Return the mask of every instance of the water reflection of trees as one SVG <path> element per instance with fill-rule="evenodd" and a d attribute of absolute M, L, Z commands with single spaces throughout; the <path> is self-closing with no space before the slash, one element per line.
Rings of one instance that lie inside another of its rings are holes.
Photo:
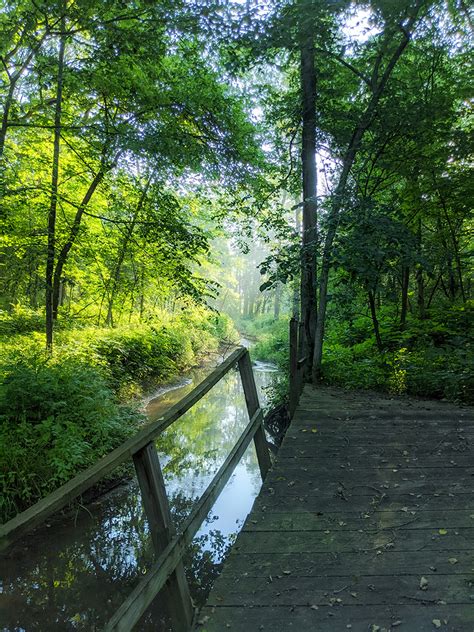
<path fill-rule="evenodd" d="M 70 523 L 55 527 L 55 541 L 47 540 L 48 530 L 44 529 L 2 560 L 2 592 L 0 599 L 2 610 L 2 631 L 22 630 L 30 631 L 59 630 L 99 630 L 133 588 L 141 575 L 151 566 L 153 554 L 147 524 L 137 491 L 132 486 L 119 509 L 111 501 L 91 510 L 96 520 L 89 517 L 80 520 L 74 529 Z M 186 572 L 193 596 L 197 603 L 202 603 L 219 571 L 222 559 L 232 538 L 215 529 L 211 532 L 194 540 L 186 556 Z M 168 629 L 163 617 L 164 607 L 158 600 L 144 617 L 139 629 L 146 631 Z M 195 499 L 179 495 L 172 498 L 172 511 L 178 524 L 188 514 Z"/>
<path fill-rule="evenodd" d="M 0 597 L 3 631 L 23 630 L 29 631 L 99 630 L 137 583 L 139 577 L 149 569 L 153 559 L 152 547 L 137 485 L 133 481 L 111 493 L 71 519 L 58 521 L 27 538 L 12 550 L 11 554 L 0 562 L 2 577 L 2 593 Z M 189 513 L 193 505 L 236 442 L 248 420 L 238 374 L 231 374 L 159 439 L 158 448 L 165 466 L 164 471 L 174 518 L 178 526 Z M 185 567 L 192 595 L 197 605 L 204 602 L 235 534 L 223 534 L 219 529 L 207 529 L 191 545 L 185 559 Z M 158 600 L 144 617 L 139 628 L 144 632 L 167 629 L 163 605 Z M 253 481 L 256 490 L 259 485 L 259 472 L 252 450 L 246 452 L 243 462 Z"/>

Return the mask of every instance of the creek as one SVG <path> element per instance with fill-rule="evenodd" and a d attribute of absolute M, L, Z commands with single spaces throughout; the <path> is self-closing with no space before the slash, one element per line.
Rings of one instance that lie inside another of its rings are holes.
<path fill-rule="evenodd" d="M 136 478 L 120 485 L 86 506 L 79 506 L 72 515 L 56 517 L 16 544 L 0 561 L 0 628 L 2 632 L 64 631 L 75 630 L 93 631 L 101 629 L 154 561 L 151 543 Z M 183 521 L 232 448 L 248 421 L 239 372 L 231 371 L 199 402 L 160 437 L 157 446 L 173 517 L 177 525 Z M 230 547 L 242 525 L 261 486 L 261 481 L 253 444 L 251 444 L 193 542 L 184 561 L 192 596 L 197 606 L 203 603 Z M 185 395 L 213 369 L 207 368 L 192 371 L 175 384 L 152 393 L 145 402 L 150 422 L 160 417 L 166 409 Z M 163 632 L 168 629 L 163 607 L 158 598 L 135 629 L 143 631 Z M 265 388 L 270 385 L 276 370 L 271 364 L 255 363 L 254 372 L 261 403 L 266 401 Z"/>

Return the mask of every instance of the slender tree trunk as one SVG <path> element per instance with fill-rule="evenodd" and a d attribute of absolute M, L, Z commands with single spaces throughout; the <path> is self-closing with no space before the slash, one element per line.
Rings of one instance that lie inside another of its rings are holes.
<path fill-rule="evenodd" d="M 414 8 L 414 12 L 403 29 L 403 38 L 391 56 L 380 79 L 378 74 L 383 56 L 383 49 L 374 64 L 371 81 L 372 89 L 372 95 L 354 131 L 345 154 L 338 183 L 332 197 L 332 202 L 328 220 L 328 228 L 325 240 L 320 270 L 319 297 L 314 346 L 313 368 L 312 372 L 313 382 L 317 382 L 320 378 L 325 324 L 328 296 L 328 286 L 333 244 L 337 231 L 341 209 L 342 209 L 349 175 L 365 133 L 369 128 L 376 114 L 379 102 L 389 79 L 397 63 L 409 42 L 412 28 L 422 4 L 420 0 Z"/>
<path fill-rule="evenodd" d="M 58 307 L 59 291 L 63 269 L 66 263 L 69 253 L 77 238 L 84 213 L 90 200 L 111 166 L 106 167 L 103 163 L 99 171 L 95 176 L 81 202 L 77 209 L 67 240 L 63 245 L 58 255 L 56 265 L 54 269 L 54 273 L 52 299 L 52 310 L 53 320 L 57 319 L 58 311 Z"/>
<path fill-rule="evenodd" d="M 143 318 L 144 311 L 145 305 L 145 270 L 142 264 L 140 274 L 140 290 L 139 313 L 139 322 L 142 322 Z"/>
<path fill-rule="evenodd" d="M 281 287 L 280 283 L 277 283 L 274 293 L 274 320 L 278 320 L 280 316 L 281 298 Z"/>
<path fill-rule="evenodd" d="M 419 261 L 416 268 L 417 297 L 418 315 L 420 320 L 424 320 L 426 315 L 425 304 L 425 289 L 424 282 L 423 269 L 422 265 Z M 421 217 L 418 221 L 417 240 L 418 255 L 421 261 L 422 253 L 422 224 Z"/>
<path fill-rule="evenodd" d="M 380 333 L 379 322 L 378 323 L 375 295 L 374 291 L 368 289 L 368 296 L 369 304 L 373 326 L 377 347 L 379 352 L 382 352 L 384 348 Z"/>
<path fill-rule="evenodd" d="M 316 84 L 315 53 L 313 41 L 314 33 L 303 34 L 303 41 L 301 47 L 301 63 L 300 68 L 302 96 L 302 148 L 301 152 L 303 187 L 302 242 L 301 265 L 301 317 L 304 327 L 304 344 L 303 353 L 308 358 L 307 371 L 311 376 L 314 347 L 314 334 L 316 326 L 317 305 L 316 301 L 317 269 L 317 178 L 316 151 Z"/>
<path fill-rule="evenodd" d="M 400 324 L 401 328 L 405 328 L 406 324 L 406 320 L 408 309 L 408 302 L 409 280 L 410 271 L 409 266 L 402 265 L 402 270 L 401 296 L 401 305 Z"/>
<path fill-rule="evenodd" d="M 0 162 L 3 157 L 4 150 L 8 126 L 9 116 L 10 110 L 13 103 L 13 98 L 15 89 L 16 81 L 11 80 L 8 93 L 4 103 L 2 117 L 2 121 L 0 131 Z"/>
<path fill-rule="evenodd" d="M 145 201 L 152 178 L 150 177 L 147 181 L 140 197 L 132 219 L 124 236 L 115 267 L 112 282 L 112 286 L 109 295 L 108 307 L 106 320 L 106 324 L 113 327 L 113 306 L 121 274 L 122 265 L 126 255 L 128 246 L 134 231 L 138 217 Z"/>
<path fill-rule="evenodd" d="M 296 282 L 293 289 L 292 312 L 294 318 L 300 320 L 300 290 Z M 295 230 L 298 237 L 300 236 L 301 228 L 301 213 L 300 208 L 298 205 L 295 211 Z M 300 280 L 300 289 L 301 287 L 301 278 Z"/>
<path fill-rule="evenodd" d="M 463 280 L 461 259 L 459 252 L 459 242 L 457 238 L 456 231 L 451 221 L 446 203 L 440 191 L 438 189 L 438 193 L 444 213 L 449 230 L 454 252 L 454 258 L 456 262 L 456 266 L 458 275 L 459 287 L 464 304 L 466 301 L 466 295 Z M 451 284 L 454 289 L 455 285 L 454 280 Z M 450 263 L 450 273 L 452 273 L 452 266 Z M 453 293 L 453 301 L 455 297 Z"/>
<path fill-rule="evenodd" d="M 61 24 L 61 35 L 59 44 L 58 65 L 56 100 L 54 124 L 54 136 L 50 202 L 47 232 L 48 236 L 47 245 L 47 255 L 45 280 L 46 288 L 46 346 L 51 352 L 53 347 L 53 279 L 56 249 L 56 219 L 58 196 L 59 166 L 61 123 L 63 90 L 64 68 L 64 60 L 66 39 L 65 32 L 65 16 L 62 17 Z"/>

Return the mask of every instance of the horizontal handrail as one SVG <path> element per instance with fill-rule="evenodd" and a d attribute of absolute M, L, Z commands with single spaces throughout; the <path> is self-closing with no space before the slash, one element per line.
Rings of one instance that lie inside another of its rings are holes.
<path fill-rule="evenodd" d="M 40 524 L 54 513 L 63 508 L 94 485 L 105 476 L 156 438 L 194 405 L 239 361 L 249 352 L 243 347 L 236 350 L 207 377 L 188 394 L 176 404 L 168 409 L 162 417 L 155 422 L 147 425 L 136 434 L 93 465 L 82 472 L 50 494 L 0 527 L 0 552 L 22 536 Z"/>
<path fill-rule="evenodd" d="M 224 462 L 184 523 L 178 536 L 174 537 L 155 562 L 151 570 L 141 579 L 136 587 L 118 609 L 105 627 L 104 632 L 129 632 L 138 621 L 181 560 L 187 547 L 192 541 L 199 528 L 232 474 L 259 427 L 263 417 L 263 413 L 260 407 L 255 413 Z"/>

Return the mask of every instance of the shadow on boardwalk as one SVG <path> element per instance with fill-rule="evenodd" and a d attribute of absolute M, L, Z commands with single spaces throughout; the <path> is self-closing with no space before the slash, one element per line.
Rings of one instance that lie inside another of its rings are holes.
<path fill-rule="evenodd" d="M 199 619 L 201 632 L 313 631 L 317 632 L 400 630 L 414 632 L 441 630 L 474 632 L 474 410 L 436 402 L 387 397 L 307 386 L 273 467 Z"/>

